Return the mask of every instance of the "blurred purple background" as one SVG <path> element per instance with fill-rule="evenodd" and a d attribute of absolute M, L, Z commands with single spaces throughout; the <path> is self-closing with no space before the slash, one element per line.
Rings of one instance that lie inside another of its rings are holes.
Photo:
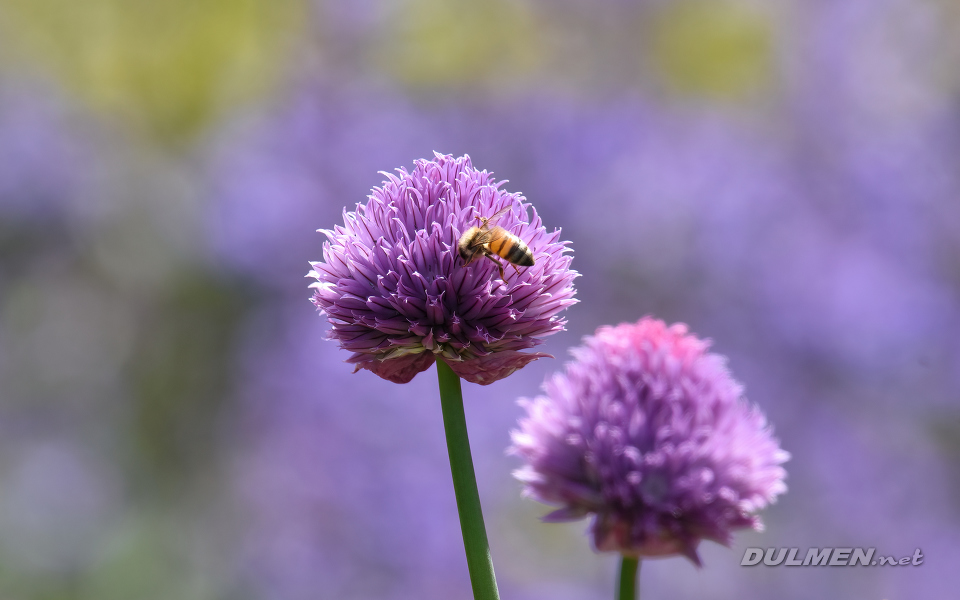
<path fill-rule="evenodd" d="M 640 577 L 644 598 L 946 598 L 960 581 L 960 340 L 960 7 L 945 0 L 702 0 L 437 2 L 173 1 L 154 6 L 120 1 L 10 0 L 0 7 L 0 598 L 17 600 L 469 598 L 469 585 L 449 473 L 433 369 L 403 387 L 351 370 L 308 300 L 307 261 L 321 258 L 322 228 L 338 223 L 391 170 L 438 151 L 469 156 L 535 205 L 545 224 L 572 242 L 580 303 L 568 311 L 569 328 L 543 345 L 557 360 L 540 360 L 491 387 L 465 385 L 466 410 L 494 561 L 504 599 L 612 597 L 616 557 L 592 553 L 583 524 L 541 524 L 548 508 L 520 498 L 515 459 L 504 455 L 522 396 L 534 396 L 545 376 L 562 366 L 568 348 L 597 327 L 653 314 L 713 340 L 789 452 L 787 495 L 764 513 L 766 532 L 740 534 L 732 550 L 705 544 L 700 572 L 683 559 L 646 561 Z M 921 567 L 740 567 L 747 547 L 874 547 L 884 556 L 925 555 Z"/>

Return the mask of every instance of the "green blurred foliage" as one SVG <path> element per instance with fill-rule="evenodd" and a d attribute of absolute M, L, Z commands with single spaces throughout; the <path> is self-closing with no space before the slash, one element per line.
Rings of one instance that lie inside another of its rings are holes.
<path fill-rule="evenodd" d="M 660 88 L 675 94 L 713 101 L 749 101 L 775 85 L 776 12 L 741 0 L 678 0 L 666 3 L 619 6 L 614 10 L 591 10 L 589 6 L 562 6 L 552 10 L 542 4 L 503 0 L 483 4 L 464 1 L 406 0 L 396 4 L 375 35 L 369 36 L 373 68 L 417 94 L 454 89 L 489 97 L 518 89 L 538 91 L 560 89 L 572 97 L 602 95 L 611 91 Z"/>
<path fill-rule="evenodd" d="M 226 597 L 224 589 L 229 585 L 212 575 L 218 571 L 211 566 L 210 549 L 195 534 L 197 523 L 182 512 L 172 513 L 168 508 L 162 513 L 145 512 L 117 515 L 113 529 L 91 549 L 85 568 L 52 576 L 48 573 L 31 573 L 5 569 L 0 564 L 0 586 L 4 599 L 59 600 L 168 600 L 199 600 Z"/>
<path fill-rule="evenodd" d="M 930 419 L 928 423 L 930 434 L 939 451 L 945 458 L 948 463 L 960 464 L 960 415 L 949 412 L 945 412 Z M 960 505 L 960 472 L 954 471 L 950 473 L 951 477 L 950 483 L 952 488 L 955 501 Z"/>
<path fill-rule="evenodd" d="M 326 54 L 320 63 L 334 71 L 344 67 L 355 81 L 387 76 L 415 93 L 454 90 L 495 95 L 514 89 L 536 89 L 565 82 L 574 86 L 570 91 L 592 92 L 598 76 L 614 88 L 649 87 L 645 72 L 637 76 L 638 63 L 652 69 L 671 91 L 713 99 L 736 99 L 772 84 L 774 35 L 770 14 L 739 0 L 687 0 L 623 9 L 622 18 L 610 20 L 610 11 L 550 12 L 542 5 L 512 0 L 472 1 L 405 0 L 388 4 L 350 50 L 343 52 L 314 43 L 323 27 L 309 22 L 314 10 L 301 0 L 222 0 L 151 2 L 144 0 L 92 0 L 81 5 L 61 0 L 8 0 L 0 10 L 0 35 L 5 57 L 0 64 L 39 67 L 64 82 L 94 106 L 127 116 L 163 139 L 181 139 L 206 126 L 222 109 L 269 94 L 289 75 L 314 68 L 308 47 Z"/>
<path fill-rule="evenodd" d="M 205 550 L 190 530 L 197 525 L 180 514 L 174 520 L 168 515 L 144 514 L 120 521 L 121 525 L 104 547 L 101 559 L 95 568 L 89 572 L 77 597 L 86 600 L 125 600 L 131 598 L 147 600 L 161 599 L 196 600 L 219 597 L 218 588 L 220 584 L 210 577 L 213 572 L 203 559 Z"/>
<path fill-rule="evenodd" d="M 40 225 L 28 223 L 16 223 L 8 221 L 0 220 L 0 283 L 16 280 L 28 274 L 31 266 L 30 258 L 41 255 L 53 245 L 69 252 L 69 238 L 63 227 L 49 224 Z"/>
<path fill-rule="evenodd" d="M 671 91 L 717 100 L 742 99 L 773 84 L 774 68 L 774 31 L 770 16 L 741 2 L 705 0 L 666 3 L 660 8 L 649 24 L 650 38 L 647 43 L 649 58 L 659 76 Z"/>
<path fill-rule="evenodd" d="M 513 86 L 535 73 L 542 60 L 537 15 L 523 3 L 506 0 L 493 0 L 489 2 L 418 0 L 407 0 L 394 7 L 396 13 L 387 21 L 391 24 L 381 32 L 372 51 L 375 61 L 385 72 L 416 92 L 418 87 L 429 91 L 439 88 L 464 88 L 471 91 L 482 89 L 497 90 Z"/>
<path fill-rule="evenodd" d="M 270 90 L 285 70 L 278 65 L 301 32 L 303 8 L 301 0 L 164 0 L 90 0 L 80 3 L 63 0 L 6 0 L 0 10 L 0 32 L 8 69 L 13 64 L 47 70 L 96 107 L 121 114 L 138 121 L 161 138 L 175 138 L 195 132 L 219 110 Z"/>
<path fill-rule="evenodd" d="M 145 313 L 145 317 L 127 374 L 134 398 L 130 437 L 132 448 L 131 481 L 137 493 L 149 498 L 159 494 L 178 494 L 196 477 L 203 477 L 218 457 L 214 452 L 218 447 L 223 405 L 231 375 L 232 351 L 240 322 L 252 300 L 240 290 L 212 278 L 212 274 L 196 271 L 181 274 Z"/>

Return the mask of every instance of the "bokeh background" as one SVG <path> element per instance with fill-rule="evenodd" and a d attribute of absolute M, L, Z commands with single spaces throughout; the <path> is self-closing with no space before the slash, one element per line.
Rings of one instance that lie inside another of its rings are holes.
<path fill-rule="evenodd" d="M 307 261 L 321 258 L 321 227 L 331 227 L 391 170 L 437 151 L 464 154 L 523 193 L 574 248 L 580 303 L 568 311 L 568 331 L 550 338 L 542 349 L 554 354 L 489 387 L 465 385 L 466 409 L 494 559 L 505 600 L 612 598 L 617 559 L 590 551 L 584 524 L 546 525 L 537 519 L 549 509 L 521 498 L 505 448 L 520 412 L 516 398 L 535 395 L 545 375 L 561 367 L 569 347 L 597 327 L 652 314 L 712 338 L 790 453 L 788 493 L 765 513 L 766 532 L 740 534 L 732 550 L 705 543 L 702 571 L 679 558 L 644 562 L 640 583 L 646 598 L 947 598 L 960 586 L 960 182 L 960 6 L 952 0 L 491 0 L 316 0 L 88 0 L 1 0 L 0 5 L 0 600 L 252 600 L 469 598 L 469 588 L 445 451 L 434 370 L 401 387 L 350 369 L 308 301 Z M 774 568 L 738 566 L 745 547 L 876 547 L 880 555 L 925 555 L 922 567 Z"/>

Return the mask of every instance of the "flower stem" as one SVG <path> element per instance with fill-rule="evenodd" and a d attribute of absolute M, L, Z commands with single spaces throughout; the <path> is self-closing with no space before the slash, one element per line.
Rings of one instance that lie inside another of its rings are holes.
<path fill-rule="evenodd" d="M 460 380 L 443 360 L 436 360 L 444 425 L 454 487 L 468 567 L 475 600 L 500 600 L 483 519 L 473 463 L 470 451 Z"/>
<path fill-rule="evenodd" d="M 639 559 L 635 557 L 622 556 L 616 600 L 639 600 L 639 596 L 636 584 L 636 581 L 639 568 Z"/>

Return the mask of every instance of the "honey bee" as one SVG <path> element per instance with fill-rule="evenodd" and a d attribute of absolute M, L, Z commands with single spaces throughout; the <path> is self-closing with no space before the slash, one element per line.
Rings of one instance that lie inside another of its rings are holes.
<path fill-rule="evenodd" d="M 507 207 L 487 218 L 477 215 L 478 219 L 481 223 L 480 227 L 470 227 L 460 238 L 458 244 L 458 251 L 466 266 L 478 259 L 485 256 L 497 264 L 501 279 L 504 279 L 504 265 L 494 255 L 498 256 L 508 261 L 519 275 L 519 270 L 517 266 L 531 266 L 535 264 L 534 257 L 529 247 L 517 236 L 498 226 L 491 227 L 490 223 L 494 221 L 511 207 Z"/>

